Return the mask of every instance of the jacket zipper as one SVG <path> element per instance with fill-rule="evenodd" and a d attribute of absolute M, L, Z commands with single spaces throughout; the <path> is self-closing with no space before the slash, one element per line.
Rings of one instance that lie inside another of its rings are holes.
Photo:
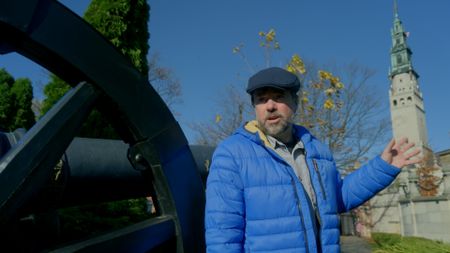
<path fill-rule="evenodd" d="M 311 185 L 312 185 L 314 192 L 316 196 L 316 200 L 314 204 L 313 202 L 315 210 L 314 211 L 316 214 L 319 227 L 319 231 L 318 231 L 320 234 L 320 229 L 322 225 L 321 217 L 320 214 L 319 207 L 317 203 L 318 202 L 317 197 L 317 192 L 314 186 L 313 181 L 312 175 L 313 174 L 309 173 Z M 312 159 L 313 163 L 313 166 L 316 173 L 318 175 L 319 183 L 321 187 L 322 196 L 325 201 L 326 199 L 326 195 L 324 191 L 324 188 L 321 176 L 318 170 L 318 167 L 316 162 L 315 159 Z M 305 159 L 305 163 L 307 167 L 308 171 L 310 171 L 307 161 L 307 153 L 305 149 L 304 155 Z"/>
<path fill-rule="evenodd" d="M 298 195 L 298 192 L 295 184 L 295 180 L 292 178 L 291 177 L 291 182 L 293 187 L 295 191 L 295 194 L 297 206 L 300 218 L 301 218 L 302 229 L 304 233 L 305 237 L 305 241 L 306 251 L 308 253 L 309 251 L 309 246 L 308 237 L 305 225 L 304 217 L 303 216 L 301 207 L 300 202 Z"/>
<path fill-rule="evenodd" d="M 320 172 L 319 172 L 317 163 L 315 159 L 312 159 L 314 168 L 315 171 L 318 176 L 319 182 L 321 189 L 322 195 L 324 200 L 326 200 L 326 195 L 323 183 Z"/>
<path fill-rule="evenodd" d="M 296 187 L 295 180 L 291 174 L 291 183 L 294 189 L 298 212 L 301 219 L 302 230 L 303 230 L 305 237 L 305 239 L 306 253 L 309 253 L 309 244 L 308 237 L 305 224 L 304 218 L 301 207 L 297 189 Z M 290 165 L 285 161 L 277 154 L 274 151 L 274 153 L 277 157 L 281 158 L 281 161 L 285 163 L 290 167 Z M 305 158 L 305 162 L 308 169 L 309 171 L 308 165 L 306 161 L 306 149 L 304 154 Z M 321 223 L 320 219 L 320 215 L 318 213 L 319 227 Z M 314 189 L 314 185 L 312 183 L 312 179 L 311 179 L 311 183 Z M 321 182 L 320 182 L 322 187 L 323 187 L 323 183 Z M 320 174 L 319 176 L 319 180 L 321 181 Z M 316 203 L 316 207 L 318 211 L 318 207 Z M 311 178 L 311 174 L 310 177 Z"/>

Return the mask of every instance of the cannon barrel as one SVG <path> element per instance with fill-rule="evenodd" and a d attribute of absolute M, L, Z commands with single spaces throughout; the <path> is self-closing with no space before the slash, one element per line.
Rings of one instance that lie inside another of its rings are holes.
<path fill-rule="evenodd" d="M 127 158 L 127 154 L 129 146 L 120 140 L 115 140 L 84 138 L 75 138 L 69 146 L 65 153 L 64 161 L 64 165 L 68 171 L 64 192 L 61 200 L 63 205 L 70 205 L 133 198 L 150 196 L 151 192 L 150 179 L 146 177 L 145 173 L 134 168 Z M 196 145 L 191 145 L 190 148 L 197 165 L 197 170 L 201 175 L 203 182 L 206 180 L 207 170 L 213 151 L 213 147 Z"/>
<path fill-rule="evenodd" d="M 150 196 L 151 190 L 150 182 L 143 176 L 142 172 L 135 169 L 131 164 L 127 158 L 127 153 L 129 146 L 120 140 L 95 139 L 85 138 L 75 138 L 66 151 L 62 160 L 62 172 L 55 171 L 61 174 L 65 181 L 64 186 L 63 193 L 60 200 L 62 205 L 75 205 L 89 203 L 95 203 L 108 201 L 141 197 Z"/>

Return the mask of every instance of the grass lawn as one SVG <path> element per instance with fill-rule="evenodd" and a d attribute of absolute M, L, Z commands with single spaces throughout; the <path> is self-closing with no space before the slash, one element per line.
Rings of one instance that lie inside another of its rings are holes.
<path fill-rule="evenodd" d="M 373 241 L 374 241 L 372 245 L 373 253 L 442 253 L 450 253 L 450 244 L 445 244 L 441 242 L 423 238 L 417 237 L 403 237 L 397 234 L 379 233 L 373 233 L 372 236 Z"/>

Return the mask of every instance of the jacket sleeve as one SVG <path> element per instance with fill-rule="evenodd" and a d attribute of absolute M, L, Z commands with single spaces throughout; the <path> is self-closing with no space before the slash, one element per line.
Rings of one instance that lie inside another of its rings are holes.
<path fill-rule="evenodd" d="M 338 185 L 340 185 L 340 196 L 338 196 L 338 202 L 339 212 L 345 212 L 354 208 L 362 204 L 371 198 L 379 192 L 391 184 L 392 182 L 401 171 L 400 169 L 387 163 L 379 156 L 378 156 L 371 160 L 364 166 L 360 168 L 348 175 L 342 180 L 338 174 Z"/>
<path fill-rule="evenodd" d="M 219 146 L 214 153 L 207 181 L 206 194 L 205 220 L 206 240 L 207 252 L 211 253 L 216 252 L 224 253 L 231 252 L 243 252 L 243 248 L 245 221 L 243 189 L 242 181 L 239 172 L 239 168 L 236 161 L 228 150 L 222 146 Z"/>

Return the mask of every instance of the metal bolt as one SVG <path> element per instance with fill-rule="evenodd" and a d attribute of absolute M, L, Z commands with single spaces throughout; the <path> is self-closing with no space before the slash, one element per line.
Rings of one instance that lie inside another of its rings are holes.
<path fill-rule="evenodd" d="M 142 161 L 143 161 L 143 157 L 142 154 L 138 153 L 137 153 L 134 158 L 137 163 L 138 161 L 138 163 Z"/>

